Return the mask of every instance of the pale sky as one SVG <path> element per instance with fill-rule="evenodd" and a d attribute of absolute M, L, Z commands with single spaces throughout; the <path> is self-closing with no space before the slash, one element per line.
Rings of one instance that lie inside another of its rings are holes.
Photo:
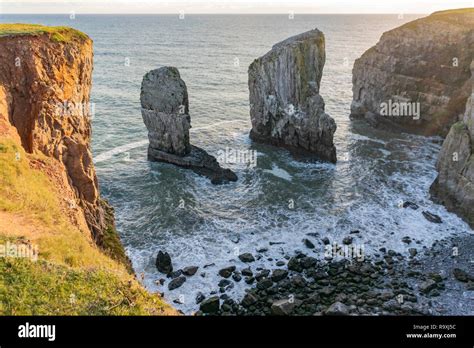
<path fill-rule="evenodd" d="M 157 0 L 63 0 L 0 0 L 0 13 L 69 13 L 74 12 L 78 14 L 85 13 L 164 13 L 171 14 L 186 13 L 190 14 L 195 13 L 286 13 L 292 12 L 296 14 L 315 13 L 391 13 L 405 14 L 414 13 L 430 13 L 438 10 L 469 7 L 474 7 L 474 0 L 265 0 L 177 0 L 171 1 Z"/>

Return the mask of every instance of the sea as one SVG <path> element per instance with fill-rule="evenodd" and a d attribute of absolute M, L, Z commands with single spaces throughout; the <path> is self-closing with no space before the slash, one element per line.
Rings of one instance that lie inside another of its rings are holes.
<path fill-rule="evenodd" d="M 164 293 L 165 299 L 188 315 L 197 311 L 196 294 L 200 292 L 207 296 L 218 291 L 218 269 L 233 265 L 239 269 L 250 266 L 252 270 L 276 268 L 276 263 L 300 251 L 323 260 L 327 251 L 322 239 L 341 245 L 345 236 L 352 235 L 359 255 L 369 257 L 383 247 L 408 255 L 408 247 L 429 247 L 435 240 L 474 232 L 460 218 L 430 200 L 429 188 L 436 176 L 435 163 L 443 139 L 375 130 L 360 121 L 351 121 L 349 117 L 352 97 L 352 69 L 354 61 L 378 41 L 382 33 L 424 15 L 182 15 L 0 15 L 0 21 L 72 26 L 88 34 L 94 40 L 92 147 L 102 195 L 115 207 L 117 228 L 138 277 L 150 291 Z M 338 160 L 336 164 L 296 159 L 286 150 L 253 143 L 249 138 L 250 128 L 248 78 L 248 67 L 254 59 L 266 53 L 277 42 L 314 28 L 321 30 L 326 36 L 326 59 L 320 92 L 326 103 L 326 111 L 338 123 L 335 138 Z M 140 113 L 140 87 L 144 73 L 163 66 L 176 66 L 188 87 L 191 121 L 191 142 L 226 162 L 221 164 L 234 170 L 240 179 L 235 183 L 216 186 L 197 174 L 168 164 L 152 163 L 147 160 L 147 132 Z M 188 266 L 199 266 L 198 272 L 176 290 L 168 291 L 169 280 L 155 268 L 156 255 L 160 250 L 169 252 L 175 270 Z M 241 280 L 226 294 L 240 300 L 248 286 Z M 423 217 L 422 210 L 441 216 L 443 224 L 434 224 Z M 248 265 L 240 261 L 238 255 L 249 252 L 257 259 Z M 420 205 L 419 210 L 405 209 L 400 206 L 406 200 Z M 414 241 L 410 246 L 401 240 L 407 235 Z M 303 239 L 307 239 L 316 247 L 309 249 Z"/>

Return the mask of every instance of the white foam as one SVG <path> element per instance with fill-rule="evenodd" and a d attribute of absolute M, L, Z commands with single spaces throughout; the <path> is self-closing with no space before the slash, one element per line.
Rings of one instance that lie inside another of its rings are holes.
<path fill-rule="evenodd" d="M 274 164 L 273 164 L 271 170 L 265 169 L 264 172 L 269 173 L 275 176 L 285 180 L 290 181 L 292 180 L 292 177 L 288 172 Z"/>

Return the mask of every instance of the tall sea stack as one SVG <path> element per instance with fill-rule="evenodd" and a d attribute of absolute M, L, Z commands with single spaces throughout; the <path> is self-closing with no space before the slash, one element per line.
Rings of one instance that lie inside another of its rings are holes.
<path fill-rule="evenodd" d="M 253 62 L 249 68 L 250 111 L 252 126 L 250 136 L 252 140 L 283 147 L 302 153 L 315 155 L 325 161 L 336 162 L 336 151 L 333 141 L 333 136 L 336 129 L 335 121 L 324 111 L 325 104 L 319 92 L 323 69 L 325 61 L 325 39 L 323 33 L 315 29 L 287 39 L 277 44 L 267 53 Z"/>
<path fill-rule="evenodd" d="M 141 89 L 141 103 L 143 120 L 148 130 L 149 145 L 148 150 L 148 160 L 170 163 L 181 167 L 188 168 L 201 175 L 208 177 L 214 185 L 237 180 L 237 176 L 229 169 L 221 168 L 215 157 L 211 156 L 204 150 L 190 144 L 189 130 L 191 126 L 191 119 L 189 113 L 189 105 L 187 88 L 185 82 L 181 79 L 178 69 L 173 67 L 164 67 L 148 72 L 143 79 Z"/>

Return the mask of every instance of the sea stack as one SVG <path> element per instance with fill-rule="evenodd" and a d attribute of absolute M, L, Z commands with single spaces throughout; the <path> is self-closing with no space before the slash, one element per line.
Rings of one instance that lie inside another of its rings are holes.
<path fill-rule="evenodd" d="M 197 173 L 210 178 L 213 184 L 219 184 L 237 180 L 235 173 L 228 169 L 221 168 L 215 157 L 211 156 L 204 150 L 190 144 L 189 130 L 191 126 L 191 119 L 189 113 L 189 105 L 187 88 L 185 82 L 181 79 L 178 69 L 174 67 L 164 67 L 148 72 L 143 79 L 141 89 L 141 98 L 142 116 L 148 131 L 149 144 L 148 151 L 148 160 L 164 162 L 191 169 Z"/>
<path fill-rule="evenodd" d="M 379 42 L 355 61 L 353 72 L 353 100 L 351 108 L 351 118 L 362 118 L 373 126 L 393 130 L 397 130 L 427 135 L 437 135 L 446 136 L 452 124 L 457 121 L 457 117 L 463 110 L 470 92 L 470 64 L 474 55 L 474 8 L 436 12 L 427 17 L 415 20 L 383 34 Z"/>
<path fill-rule="evenodd" d="M 325 61 L 325 38 L 321 31 L 315 29 L 287 39 L 274 45 L 270 51 L 253 62 L 249 68 L 250 113 L 252 125 L 250 136 L 253 141 L 284 147 L 301 154 L 315 155 L 318 159 L 336 163 L 336 151 L 333 141 L 333 136 L 336 129 L 335 121 L 324 111 L 325 105 L 323 99 L 319 93 L 322 74 Z"/>
<path fill-rule="evenodd" d="M 451 128 L 444 142 L 437 161 L 437 169 L 439 173 L 430 190 L 432 197 L 437 201 L 445 205 L 447 209 L 456 213 L 459 215 L 474 228 L 474 106 L 474 59 L 471 64 L 471 94 L 465 106 L 465 112 L 459 116 L 459 120 Z"/>

